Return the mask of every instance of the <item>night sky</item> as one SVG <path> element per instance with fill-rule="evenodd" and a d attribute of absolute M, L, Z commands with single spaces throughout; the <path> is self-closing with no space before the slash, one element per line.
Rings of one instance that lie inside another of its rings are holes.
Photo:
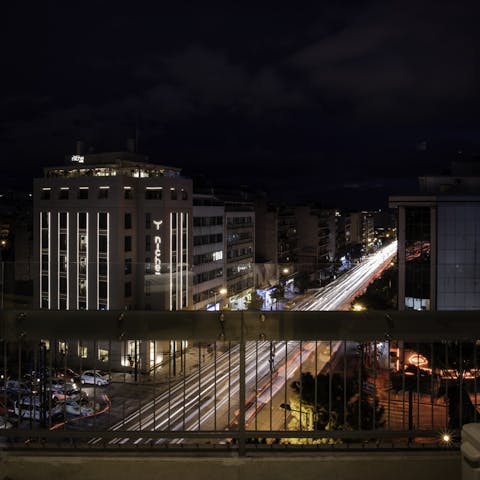
<path fill-rule="evenodd" d="M 425 1 L 261 2 L 224 2 L 214 6 L 205 2 L 97 2 L 41 2 L 35 7 L 20 1 L 4 7 L 3 78 L 7 86 L 2 89 L 0 116 L 1 186 L 22 182 L 28 187 L 44 166 L 62 164 L 66 154 L 74 153 L 76 140 L 83 140 L 92 152 L 124 150 L 127 138 L 138 134 L 140 152 L 148 154 L 152 162 L 181 167 L 187 176 L 204 175 L 215 183 L 245 184 L 266 189 L 273 198 L 330 199 L 330 203 L 363 205 L 409 189 L 417 175 L 440 172 L 461 155 L 466 159 L 480 154 L 480 37 L 478 1 Z"/>

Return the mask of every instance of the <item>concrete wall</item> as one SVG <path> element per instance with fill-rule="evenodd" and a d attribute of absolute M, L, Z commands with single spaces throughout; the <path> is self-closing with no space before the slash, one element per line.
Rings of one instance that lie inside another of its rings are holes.
<path fill-rule="evenodd" d="M 0 453 L 0 480 L 49 480 L 53 479 L 84 480 L 105 479 L 126 480 L 140 479 L 217 480 L 235 480 L 239 479 L 258 480 L 293 480 L 297 479 L 356 480 L 360 479 L 377 480 L 416 480 L 461 479 L 461 460 L 459 451 L 439 451 L 435 452 L 394 452 L 388 453 L 378 452 L 338 453 L 332 454 L 326 453 L 298 455 L 273 454 L 268 456 L 236 457 L 167 457 L 150 454 L 111 453 L 107 456 L 98 455 L 58 455 L 12 454 Z"/>

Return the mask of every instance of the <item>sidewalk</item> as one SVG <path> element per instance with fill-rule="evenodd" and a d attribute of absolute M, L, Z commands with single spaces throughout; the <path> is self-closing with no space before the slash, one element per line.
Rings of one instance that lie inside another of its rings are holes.
<path fill-rule="evenodd" d="M 187 376 L 203 367 L 203 365 L 213 360 L 215 352 L 214 344 L 212 342 L 211 346 L 189 346 L 183 354 L 178 351 L 174 359 L 167 354 L 164 360 L 151 369 L 150 373 L 146 373 L 139 370 L 137 373 L 137 380 L 135 380 L 135 375 L 132 367 L 131 371 L 120 372 L 111 372 L 111 381 L 117 383 L 148 384 L 161 384 L 169 382 L 181 380 L 184 376 Z M 217 357 L 224 352 L 223 348 L 217 347 L 216 351 Z"/>

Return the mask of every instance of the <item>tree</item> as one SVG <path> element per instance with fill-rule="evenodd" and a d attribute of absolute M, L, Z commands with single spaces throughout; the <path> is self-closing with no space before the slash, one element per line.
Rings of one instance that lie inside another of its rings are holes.
<path fill-rule="evenodd" d="M 291 386 L 295 393 L 300 398 L 301 402 L 313 409 L 315 421 L 315 429 L 319 430 L 332 429 L 369 429 L 381 427 L 384 423 L 383 418 L 384 408 L 379 405 L 378 397 L 366 393 L 363 387 L 366 379 L 362 377 L 362 388 L 359 390 L 358 378 L 349 377 L 345 380 L 340 374 L 336 373 L 332 375 L 320 373 L 315 379 L 310 372 L 302 373 L 300 381 L 293 382 Z M 346 403 L 346 411 L 344 407 Z"/>
<path fill-rule="evenodd" d="M 316 280 L 312 280 L 310 274 L 303 272 L 296 277 L 295 281 L 295 285 L 299 292 L 303 293 L 310 288 L 317 288 L 320 286 L 318 281 Z"/>
<path fill-rule="evenodd" d="M 397 278 L 398 272 L 396 268 L 389 268 L 383 272 L 382 276 L 373 281 L 368 287 L 364 294 L 355 298 L 355 303 L 362 303 L 367 309 L 374 310 L 388 310 L 397 309 Z"/>

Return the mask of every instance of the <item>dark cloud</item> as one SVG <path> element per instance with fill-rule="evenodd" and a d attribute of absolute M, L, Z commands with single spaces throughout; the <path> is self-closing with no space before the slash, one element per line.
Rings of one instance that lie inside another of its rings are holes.
<path fill-rule="evenodd" d="M 203 4 L 139 5 L 130 3 L 97 2 L 94 7 L 83 4 L 49 4 L 42 32 L 31 21 L 22 41 L 9 52 L 11 87 L 3 93 L 0 105 L 0 149 L 5 169 L 33 168 L 56 163 L 74 148 L 75 140 L 81 138 L 97 149 L 119 149 L 138 127 L 141 148 L 154 159 L 184 167 L 187 172 L 204 173 L 218 178 L 231 176 L 230 164 L 239 166 L 235 179 L 272 185 L 274 191 L 287 177 L 297 190 L 317 192 L 318 185 L 363 183 L 367 177 L 413 176 L 444 167 L 460 148 L 477 154 L 480 146 L 478 113 L 480 102 L 478 89 L 480 32 L 475 24 L 480 8 L 475 1 L 437 2 L 430 0 L 414 3 L 357 0 L 332 6 L 331 2 L 305 2 L 295 8 L 231 5 L 210 9 Z M 7 34 L 22 37 L 14 28 L 22 23 L 12 20 Z M 22 17 L 19 7 L 12 8 L 10 13 L 13 19 Z"/>
<path fill-rule="evenodd" d="M 461 111 L 469 116 L 478 105 L 479 57 L 480 33 L 476 27 L 473 12 L 480 12 L 476 2 L 419 2 L 415 3 L 393 2 L 375 2 L 360 15 L 334 33 L 306 46 L 291 57 L 290 65 L 305 72 L 311 87 L 321 94 L 326 92 L 349 100 L 355 113 L 362 117 L 380 117 L 384 120 L 395 120 L 422 121 L 438 114 L 445 115 L 447 109 Z"/>

